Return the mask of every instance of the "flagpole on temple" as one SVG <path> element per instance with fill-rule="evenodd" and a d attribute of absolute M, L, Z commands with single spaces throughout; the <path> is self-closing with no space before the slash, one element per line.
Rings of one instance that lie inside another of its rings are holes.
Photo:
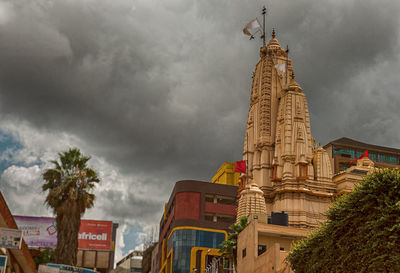
<path fill-rule="evenodd" d="M 266 46 L 266 40 L 265 25 L 266 9 L 264 5 L 262 10 L 263 20 L 263 33 L 262 37 L 263 41 L 263 46 Z"/>
<path fill-rule="evenodd" d="M 287 56 L 286 54 L 286 70 L 285 68 L 286 72 L 286 88 L 288 84 L 288 60 L 289 48 L 287 44 L 286 52 Z"/>
<path fill-rule="evenodd" d="M 247 146 L 246 151 L 247 149 L 246 156 L 246 187 L 248 184 L 248 156 L 249 152 L 248 147 L 249 146 L 248 143 L 249 139 L 248 136 L 248 132 L 246 132 L 246 144 Z"/>

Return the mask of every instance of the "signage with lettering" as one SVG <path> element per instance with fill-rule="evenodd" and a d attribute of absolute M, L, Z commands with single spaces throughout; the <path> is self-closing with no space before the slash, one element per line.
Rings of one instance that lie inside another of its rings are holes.
<path fill-rule="evenodd" d="M 113 222 L 109 221 L 83 220 L 81 220 L 81 224 L 80 229 L 78 236 L 78 247 L 81 249 L 92 249 L 107 250 L 111 250 L 111 243 L 112 223 Z"/>
<path fill-rule="evenodd" d="M 9 248 L 14 248 L 19 249 L 21 246 L 21 239 L 22 241 L 21 231 L 19 230 L 3 228 L 0 228 L 0 247 Z"/>
<path fill-rule="evenodd" d="M 57 231 L 55 218 L 47 217 L 13 216 L 19 228 L 22 232 L 22 236 L 29 247 L 47 247 L 54 248 L 57 243 Z M 85 220 L 81 220 L 80 230 L 78 236 L 78 249 L 104 250 L 111 250 L 112 221 Z"/>
<path fill-rule="evenodd" d="M 47 266 L 57 268 L 59 269 L 59 273 L 99 273 L 96 271 L 80 267 L 73 266 L 60 264 L 54 264 L 48 263 Z"/>
<path fill-rule="evenodd" d="M 40 264 L 38 268 L 38 273 L 60 273 L 60 269 L 57 267 L 50 266 L 42 264 Z"/>
<path fill-rule="evenodd" d="M 7 256 L 4 255 L 0 255 L 0 273 L 4 273 L 6 272 L 7 260 Z"/>

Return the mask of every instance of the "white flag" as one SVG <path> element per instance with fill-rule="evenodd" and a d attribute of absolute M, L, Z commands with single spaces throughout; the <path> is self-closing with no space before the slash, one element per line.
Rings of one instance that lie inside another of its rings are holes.
<path fill-rule="evenodd" d="M 277 70 L 284 72 L 286 71 L 286 67 L 285 64 L 276 64 L 275 67 Z"/>
<path fill-rule="evenodd" d="M 243 33 L 249 36 L 253 36 L 252 35 L 249 30 L 251 29 L 260 28 L 261 28 L 261 27 L 257 19 L 255 19 L 251 21 L 247 24 L 243 30 Z"/>

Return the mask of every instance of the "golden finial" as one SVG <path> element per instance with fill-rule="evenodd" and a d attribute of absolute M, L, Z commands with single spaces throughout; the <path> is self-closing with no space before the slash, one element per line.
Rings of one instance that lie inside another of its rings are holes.
<path fill-rule="evenodd" d="M 272 38 L 274 39 L 276 36 L 275 30 L 273 27 L 272 32 Z"/>

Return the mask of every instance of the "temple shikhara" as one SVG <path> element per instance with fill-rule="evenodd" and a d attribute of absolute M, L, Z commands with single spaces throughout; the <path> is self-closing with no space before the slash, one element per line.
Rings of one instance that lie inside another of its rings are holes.
<path fill-rule="evenodd" d="M 322 147 L 315 147 L 314 139 L 311 134 L 309 114 L 306 96 L 295 79 L 292 63 L 286 52 L 277 41 L 275 31 L 273 31 L 272 38 L 266 46 L 260 48 L 260 59 L 256 66 L 253 78 L 243 154 L 243 158 L 248 162 L 248 183 L 256 192 L 258 187 L 265 198 L 265 204 L 261 204 L 268 215 L 274 211 L 285 211 L 289 216 L 289 225 L 296 227 L 316 227 L 318 221 L 322 220 L 322 214 L 327 208 L 330 200 L 335 192 L 335 185 L 332 181 L 332 171 L 328 154 Z M 249 208 L 244 210 L 240 207 L 238 216 L 247 216 L 254 209 L 259 212 L 259 208 Z"/>
<path fill-rule="evenodd" d="M 310 119 L 306 95 L 300 85 L 296 82 L 294 68 L 286 50 L 280 46 L 274 30 L 270 41 L 260 48 L 260 59 L 256 66 L 253 76 L 243 152 L 243 158 L 247 163 L 247 172 L 241 176 L 237 217 L 237 223 L 241 217 L 248 217 L 250 224 L 239 234 L 238 245 L 238 273 L 249 272 L 292 272 L 289 265 L 284 260 L 293 242 L 304 237 L 322 221 L 331 201 L 337 196 L 350 191 L 363 176 L 374 169 L 374 162 L 366 157 L 358 161 L 353 167 L 334 175 L 329 155 L 323 147 L 316 145 L 311 133 Z"/>

